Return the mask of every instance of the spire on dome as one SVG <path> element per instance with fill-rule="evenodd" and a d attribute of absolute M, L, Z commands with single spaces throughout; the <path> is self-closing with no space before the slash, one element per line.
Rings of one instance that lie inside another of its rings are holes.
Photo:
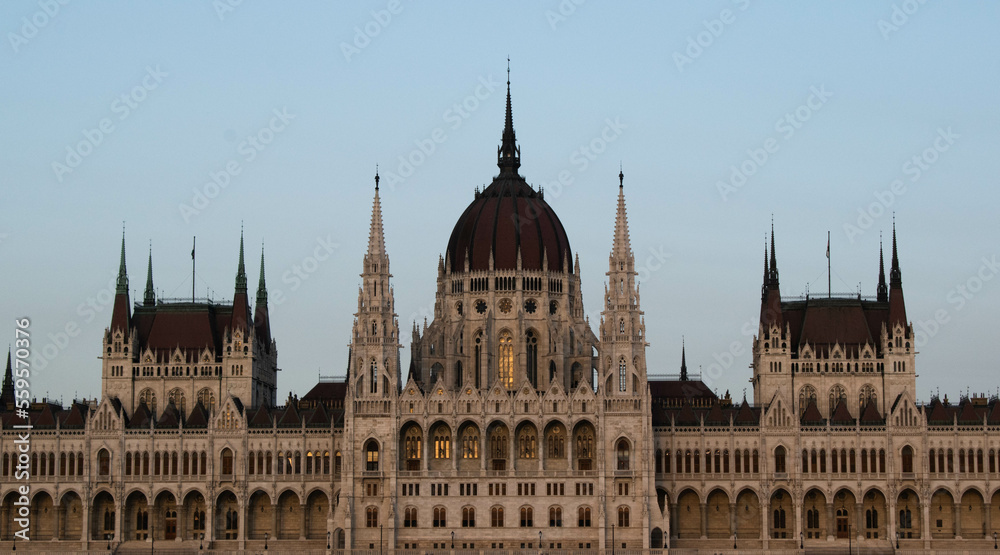
<path fill-rule="evenodd" d="M 369 257 L 385 255 L 385 249 L 383 225 L 378 185 L 379 179 L 378 173 L 376 172 L 375 180 L 376 184 L 372 211 L 369 240 L 367 255 Z"/>
<path fill-rule="evenodd" d="M 686 352 L 684 339 L 682 336 L 682 357 L 681 368 L 680 381 L 688 381 L 688 376 L 686 362 Z"/>
<path fill-rule="evenodd" d="M 238 268 L 236 279 L 236 289 L 237 293 L 241 292 L 246 294 L 247 288 L 247 279 L 245 270 L 244 255 L 244 242 L 243 231 L 241 227 L 241 233 Z"/>
<path fill-rule="evenodd" d="M 616 216 L 615 233 L 612 256 L 624 261 L 631 254 L 631 250 L 626 208 L 623 185 L 623 174 L 620 170 L 620 184 Z"/>
<path fill-rule="evenodd" d="M 145 287 L 143 305 L 155 305 L 155 293 L 153 288 L 152 269 L 151 244 L 150 246 L 148 262 L 146 286 Z"/>
<path fill-rule="evenodd" d="M 498 165 L 502 173 L 509 172 L 517 173 L 516 172 L 520 165 L 520 151 L 516 144 L 516 140 L 512 120 L 512 111 L 510 87 L 510 74 L 509 57 L 508 60 L 508 68 L 506 112 L 505 125 L 502 137 L 502 143 L 498 150 Z"/>
<path fill-rule="evenodd" d="M 123 227 L 119 273 L 118 272 L 116 294 L 128 294 L 128 278 L 126 268 L 125 243 L 125 231 Z"/>
<path fill-rule="evenodd" d="M 883 249 L 882 244 L 881 235 L 880 238 L 879 267 L 879 273 L 877 291 L 877 302 L 888 302 L 888 295 L 885 277 Z"/>

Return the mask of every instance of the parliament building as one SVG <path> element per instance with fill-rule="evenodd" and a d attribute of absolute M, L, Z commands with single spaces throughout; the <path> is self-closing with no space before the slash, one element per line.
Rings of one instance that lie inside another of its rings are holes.
<path fill-rule="evenodd" d="M 888 281 L 880 251 L 875 296 L 781 298 L 774 230 L 764 254 L 759 326 L 752 343 L 752 399 L 720 398 L 681 365 L 678 379 L 649 379 L 646 335 L 621 173 L 600 321 L 594 328 L 584 315 L 581 263 L 552 207 L 520 174 L 508 82 L 505 124 L 498 153 L 499 172 L 460 215 L 438 264 L 433 319 L 410 330 L 408 366 L 401 364 L 404 345 L 397 318 L 377 178 L 345 379 L 321 381 L 301 397 L 277 400 L 278 344 L 271 331 L 262 252 L 256 296 L 251 300 L 241 237 L 232 302 L 160 300 L 154 294 L 151 257 L 142 301 L 131 301 L 123 236 L 114 308 L 101 342 L 101 399 L 64 406 L 47 401 L 31 403 L 31 452 L 22 457 L 9 356 L 0 403 L 0 550 L 67 552 L 150 551 L 285 552 L 508 553 L 515 551 L 631 553 L 820 552 L 860 547 L 868 552 L 993 550 L 1000 521 L 1000 405 L 996 398 L 965 396 L 958 401 L 917 399 L 914 331 L 907 318 L 894 228 Z M 20 468 L 29 471 L 30 494 L 22 496 Z"/>

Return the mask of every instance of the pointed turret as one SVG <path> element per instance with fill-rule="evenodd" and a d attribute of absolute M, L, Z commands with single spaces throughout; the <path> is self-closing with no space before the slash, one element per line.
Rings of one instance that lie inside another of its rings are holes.
<path fill-rule="evenodd" d="M 682 337 L 682 357 L 681 366 L 680 381 L 688 381 L 688 375 L 686 363 L 686 352 L 684 340 Z"/>
<path fill-rule="evenodd" d="M 632 253 L 631 249 L 626 207 L 623 186 L 623 173 L 620 169 L 619 177 L 620 183 L 617 205 L 614 242 L 613 243 L 612 257 L 623 259 L 631 257 Z"/>
<path fill-rule="evenodd" d="M 892 256 L 890 272 L 889 293 L 888 297 L 889 303 L 889 322 L 893 325 L 897 323 L 901 324 L 906 327 L 907 323 L 901 278 L 901 274 L 898 257 L 896 234 L 895 225 L 893 221 Z"/>
<path fill-rule="evenodd" d="M 233 331 L 240 329 L 247 332 L 250 321 L 250 312 L 249 301 L 247 291 L 247 278 L 245 269 L 244 252 L 244 239 L 242 229 L 241 232 L 238 267 L 235 283 L 235 292 L 233 304 L 233 312 L 230 330 Z"/>
<path fill-rule="evenodd" d="M 386 255 L 382 216 L 379 193 L 379 176 L 376 171 L 375 180 L 375 191 L 372 210 L 369 239 L 367 254 L 368 258 L 382 257 Z"/>
<path fill-rule="evenodd" d="M 131 327 L 131 304 L 129 299 L 128 282 L 125 253 L 125 233 L 123 228 L 119 270 L 117 279 L 116 294 L 114 302 L 112 314 L 111 331 L 121 330 L 124 334 L 128 334 Z"/>
<path fill-rule="evenodd" d="M 502 142 L 498 150 L 498 166 L 501 170 L 501 174 L 508 173 L 516 173 L 520 165 L 520 151 L 516 144 L 516 140 L 512 120 L 512 107 L 511 103 L 509 58 L 508 61 L 508 69 L 507 90 L 506 111 L 505 126 L 502 137 Z"/>
<path fill-rule="evenodd" d="M 143 304 L 147 306 L 155 305 L 155 294 L 153 286 L 152 269 L 152 265 L 151 246 L 150 248 L 148 261 L 146 287 L 145 287 Z"/>
<path fill-rule="evenodd" d="M 261 343 L 265 351 L 270 351 L 271 340 L 268 307 L 267 304 L 267 292 L 265 278 L 264 254 L 262 246 L 261 256 L 259 280 L 256 298 L 254 320 L 255 332 L 256 337 Z"/>
<path fill-rule="evenodd" d="M 769 261 L 766 265 L 766 282 L 763 290 L 760 320 L 761 324 L 768 328 L 773 324 L 777 324 L 780 328 L 783 322 L 776 254 L 774 225 L 772 220 L 770 243 L 770 257 Z M 768 250 L 765 246 L 765 254 Z"/>
<path fill-rule="evenodd" d="M 877 302 L 888 302 L 888 291 L 885 278 L 884 264 L 884 260 L 882 242 L 880 237 L 879 268 L 879 273 L 877 291 Z"/>
<path fill-rule="evenodd" d="M 762 288 L 762 302 L 766 301 L 768 286 L 768 277 L 769 273 L 768 256 L 767 239 L 765 233 L 764 252 L 764 256 Z"/>
<path fill-rule="evenodd" d="M 0 410 L 6 410 L 14 404 L 15 400 L 11 360 L 11 353 L 9 348 L 6 367 L 2 385 L 2 389 L 0 389 Z"/>

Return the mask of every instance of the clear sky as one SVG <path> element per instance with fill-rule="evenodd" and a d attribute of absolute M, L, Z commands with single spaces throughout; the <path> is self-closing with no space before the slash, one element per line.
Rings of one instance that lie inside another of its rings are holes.
<path fill-rule="evenodd" d="M 124 220 L 133 301 L 142 296 L 150 242 L 156 289 L 161 298 L 191 295 L 191 237 L 197 236 L 197 295 L 232 300 L 241 222 L 246 233 L 250 285 L 255 288 L 260 244 L 265 246 L 273 332 L 279 348 L 279 399 L 306 392 L 321 375 L 343 375 L 371 209 L 375 165 L 380 164 L 385 231 L 403 337 L 433 309 L 437 259 L 476 187 L 492 181 L 503 122 L 506 59 L 510 56 L 514 119 L 526 180 L 544 189 L 581 260 L 585 307 L 596 329 L 612 237 L 619 167 L 621 162 L 649 342 L 647 362 L 652 374 L 677 373 L 683 335 L 692 372 L 702 368 L 711 388 L 740 397 L 750 378 L 748 327 L 758 318 L 764 237 L 774 219 L 783 294 L 827 293 L 826 232 L 831 231 L 833 292 L 875 294 L 880 231 L 889 240 L 894 210 L 908 314 L 919 331 L 918 396 L 997 391 L 997 315 L 1000 311 L 1000 227 L 998 221 L 1000 50 L 1000 4 L 993 2 L 858 1 L 830 3 L 732 1 L 672 3 L 602 2 L 280 2 L 224 0 L 193 2 L 67 2 L 37 0 L 0 2 L 0 184 L 0 291 L 0 326 L 13 342 L 15 317 L 30 316 L 36 361 L 30 384 L 34 396 L 62 399 L 99 396 L 101 333 L 108 324 Z"/>

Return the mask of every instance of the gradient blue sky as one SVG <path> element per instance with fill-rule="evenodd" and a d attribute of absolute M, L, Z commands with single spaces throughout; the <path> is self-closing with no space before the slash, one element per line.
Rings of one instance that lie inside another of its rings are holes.
<path fill-rule="evenodd" d="M 133 301 L 143 293 L 148 244 L 152 242 L 154 279 L 160 297 L 191 295 L 191 236 L 198 236 L 197 292 L 223 301 L 232 297 L 241 221 L 245 227 L 251 283 L 256 284 L 260 243 L 265 243 L 273 331 L 279 347 L 279 400 L 291 390 L 302 396 L 322 375 L 343 375 L 369 223 L 375 165 L 380 163 L 386 236 L 402 335 L 432 310 L 437 260 L 475 187 L 491 182 L 503 121 L 506 57 L 510 56 L 515 129 L 522 149 L 522 175 L 544 188 L 581 259 L 586 309 L 596 328 L 612 236 L 619 162 L 623 163 L 632 242 L 640 268 L 650 373 L 677 373 L 683 334 L 692 372 L 703 366 L 711 388 L 739 397 L 750 376 L 748 324 L 758 317 L 764 236 L 774 215 L 783 294 L 826 293 L 826 231 L 832 231 L 833 291 L 875 294 L 880 230 L 888 237 L 895 210 L 908 315 L 921 331 L 936 317 L 942 324 L 920 342 L 918 396 L 997 390 L 996 325 L 1000 304 L 998 204 L 1000 47 L 998 3 L 869 1 L 828 3 L 731 1 L 678 3 L 544 2 L 509 3 L 271 2 L 248 0 L 223 13 L 218 2 L 71 2 L 49 17 L 44 0 L 0 3 L 0 122 L 3 200 L 0 224 L 0 315 L 12 342 L 15 317 L 30 316 L 36 354 L 56 355 L 33 370 L 31 392 L 65 400 L 100 395 L 100 334 L 107 325 L 124 219 Z M 240 173 L 195 216 L 181 211 L 230 162 Z M 70 173 L 53 168 L 107 117 L 110 129 Z M 294 116 L 251 161 L 243 141 L 271 123 L 275 109 Z M 401 162 L 434 136 L 441 140 L 408 176 L 388 187 Z M 744 185 L 723 195 L 718 187 L 742 164 L 754 171 Z M 324 261 L 309 262 L 321 242 L 337 245 Z M 772 151 L 761 165 L 748 153 L 768 145 Z M 132 107 L 119 100 L 145 81 Z M 313 270 L 305 280 L 293 277 L 295 265 Z M 852 234 L 862 212 L 876 215 Z M 809 96 L 818 89 L 833 94 L 821 102 Z M 806 121 L 779 124 L 796 111 Z M 602 150 L 589 160 L 580 147 Z M 605 132 L 608 120 L 624 127 Z"/>

